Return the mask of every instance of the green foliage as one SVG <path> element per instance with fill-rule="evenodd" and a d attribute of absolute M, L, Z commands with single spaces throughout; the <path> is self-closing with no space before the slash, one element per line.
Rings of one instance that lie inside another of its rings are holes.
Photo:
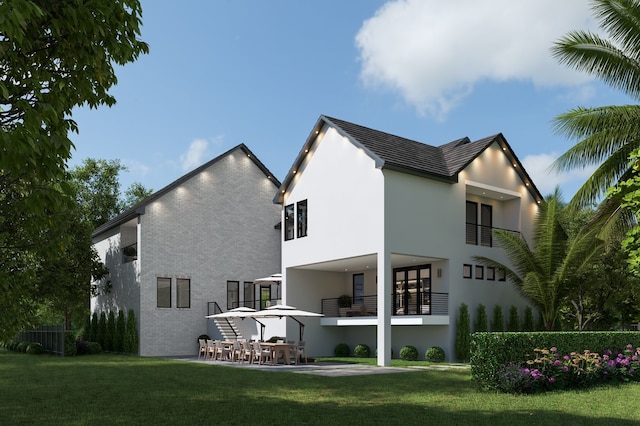
<path fill-rule="evenodd" d="M 636 347 L 640 347 L 640 333 L 634 332 L 554 332 L 510 333 L 480 333 L 472 335 L 471 346 L 471 366 L 472 378 L 480 387 L 494 389 L 497 383 L 499 373 L 504 366 L 514 362 L 519 363 L 533 355 L 536 348 L 547 348 L 556 347 L 560 353 L 582 352 L 587 349 L 593 352 L 601 353 L 608 349 L 614 350 L 625 346 L 630 343 Z"/>
<path fill-rule="evenodd" d="M 101 347 L 106 348 L 107 330 L 107 315 L 105 311 L 102 311 L 100 314 L 98 326 L 97 341 L 101 346 Z"/>
<path fill-rule="evenodd" d="M 77 337 L 75 331 L 65 331 L 64 336 L 64 356 L 77 356 L 77 341 L 76 343 Z"/>
<path fill-rule="evenodd" d="M 350 349 L 348 345 L 344 343 L 339 343 L 334 349 L 334 355 L 337 357 L 346 357 L 350 356 Z"/>
<path fill-rule="evenodd" d="M 91 332 L 87 339 L 87 340 L 92 341 L 98 341 L 99 324 L 97 311 L 96 313 L 95 310 L 91 316 L 91 326 L 90 330 Z"/>
<path fill-rule="evenodd" d="M 114 336 L 113 346 L 113 350 L 117 352 L 123 352 L 124 343 L 126 328 L 126 322 L 124 312 L 123 310 L 119 310 L 116 322 L 116 328 Z"/>
<path fill-rule="evenodd" d="M 354 356 L 357 357 L 362 358 L 366 358 L 370 357 L 371 351 L 369 346 L 365 344 L 358 344 L 354 349 Z"/>
<path fill-rule="evenodd" d="M 82 332 L 82 338 L 85 340 L 90 340 L 91 332 L 91 318 L 90 314 L 85 316 L 85 321 L 84 326 Z"/>
<path fill-rule="evenodd" d="M 26 353 L 35 355 L 42 354 L 44 351 L 43 345 L 37 342 L 34 342 L 29 344 L 26 350 Z"/>
<path fill-rule="evenodd" d="M 509 315 L 507 325 L 507 331 L 512 332 L 516 332 L 520 331 L 520 324 L 518 308 L 516 306 L 512 305 L 509 311 Z"/>
<path fill-rule="evenodd" d="M 98 354 L 102 352 L 102 349 L 99 343 L 95 342 L 89 342 L 89 354 Z"/>
<path fill-rule="evenodd" d="M 474 322 L 474 332 L 485 332 L 489 331 L 488 328 L 488 319 L 485 306 L 482 303 L 477 306 L 476 318 Z"/>
<path fill-rule="evenodd" d="M 427 361 L 434 362 L 442 362 L 444 361 L 446 356 L 443 348 L 436 346 L 427 349 L 425 353 L 425 358 Z"/>
<path fill-rule="evenodd" d="M 457 360 L 469 360 L 470 340 L 471 331 L 470 328 L 470 317 L 467 305 L 463 303 L 460 306 L 456 326 L 456 336 L 455 349 Z M 417 358 L 417 351 L 416 353 L 416 360 Z M 400 354 L 402 358 L 402 352 Z"/>
<path fill-rule="evenodd" d="M 26 352 L 27 349 L 29 344 L 26 342 L 20 341 L 22 342 L 17 343 L 15 350 L 18 352 Z"/>
<path fill-rule="evenodd" d="M 491 331 L 496 332 L 500 332 L 504 331 L 504 325 L 505 323 L 501 305 L 495 305 L 493 311 L 493 318 L 491 324 Z"/>
<path fill-rule="evenodd" d="M 337 302 L 339 308 L 350 308 L 352 305 L 352 298 L 350 295 L 344 294 L 339 297 Z"/>
<path fill-rule="evenodd" d="M 408 361 L 414 361 L 418 359 L 418 350 L 414 346 L 408 345 L 401 348 L 399 355 L 401 359 Z"/>
<path fill-rule="evenodd" d="M 106 331 L 105 342 L 105 350 L 110 351 L 115 351 L 115 341 L 116 323 L 114 311 L 110 311 L 107 317 Z"/>
<path fill-rule="evenodd" d="M 525 308 L 524 313 L 524 317 L 522 331 L 526 332 L 530 332 L 535 331 L 533 312 L 532 308 L 528 305 Z"/>
<path fill-rule="evenodd" d="M 125 353 L 136 354 L 138 353 L 138 338 L 137 325 L 134 310 L 130 309 L 128 312 L 127 319 L 124 342 L 123 347 Z"/>

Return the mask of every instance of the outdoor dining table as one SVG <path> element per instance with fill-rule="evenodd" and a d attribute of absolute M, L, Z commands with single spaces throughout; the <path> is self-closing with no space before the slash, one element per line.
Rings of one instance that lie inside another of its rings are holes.
<path fill-rule="evenodd" d="M 260 342 L 261 352 L 264 348 L 268 348 L 271 352 L 271 360 L 272 365 L 276 365 L 278 361 L 277 356 L 281 348 L 283 353 L 284 361 L 286 364 L 290 364 L 290 349 L 291 343 L 278 343 L 264 342 Z M 262 365 L 262 357 L 260 362 Z"/>

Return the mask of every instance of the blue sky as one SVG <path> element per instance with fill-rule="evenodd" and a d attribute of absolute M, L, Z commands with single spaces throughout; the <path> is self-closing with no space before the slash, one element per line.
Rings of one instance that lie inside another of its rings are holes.
<path fill-rule="evenodd" d="M 157 191 L 187 172 L 242 142 L 246 144 L 278 179 L 283 179 L 320 114 L 324 114 L 437 146 L 466 135 L 473 140 L 502 132 L 543 194 L 548 194 L 559 184 L 567 201 L 590 173 L 591 169 L 558 175 L 547 172 L 548 165 L 575 142 L 554 133 L 551 124 L 553 117 L 574 107 L 630 103 L 627 98 L 587 76 L 561 66 L 549 53 L 553 42 L 572 29 L 596 29 L 587 0 L 495 0 L 479 2 L 475 0 L 351 0 L 325 0 L 318 2 L 287 0 L 186 0 L 142 0 L 143 16 L 142 39 L 150 44 L 150 53 L 117 70 L 119 83 L 112 91 L 118 104 L 93 110 L 81 107 L 72 113 L 81 131 L 72 137 L 76 148 L 69 166 L 79 165 L 85 158 L 119 159 L 130 169 L 120 177 L 124 189 L 135 180 Z"/>

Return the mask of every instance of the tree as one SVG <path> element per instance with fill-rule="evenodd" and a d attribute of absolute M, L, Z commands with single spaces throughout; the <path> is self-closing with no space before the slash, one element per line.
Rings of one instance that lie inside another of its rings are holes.
<path fill-rule="evenodd" d="M 126 325 L 125 338 L 123 344 L 124 353 L 137 354 L 138 350 L 138 340 L 137 325 L 134 310 L 130 309 L 128 312 Z"/>
<path fill-rule="evenodd" d="M 493 319 L 491 323 L 491 332 L 504 332 L 505 323 L 502 308 L 500 305 L 495 305 L 493 311 Z"/>
<path fill-rule="evenodd" d="M 474 332 L 488 332 L 488 319 L 485 306 L 483 304 L 479 304 L 477 308 L 476 317 L 474 324 Z"/>
<path fill-rule="evenodd" d="M 533 313 L 532 309 L 528 304 L 525 308 L 524 315 L 523 326 L 522 328 L 524 332 L 532 332 L 536 329 L 535 328 Z"/>
<path fill-rule="evenodd" d="M 518 309 L 516 306 L 512 305 L 509 311 L 509 315 L 507 323 L 507 331 L 512 332 L 516 332 L 520 331 L 520 325 Z"/>
<path fill-rule="evenodd" d="M 468 360 L 470 355 L 470 342 L 471 338 L 470 323 L 470 318 L 467 305 L 462 303 L 459 308 L 459 312 L 456 327 L 456 335 L 455 350 L 457 359 L 463 361 Z"/>
<path fill-rule="evenodd" d="M 123 352 L 123 348 L 126 329 L 126 322 L 123 310 L 119 310 L 116 322 L 116 331 L 114 341 L 114 351 L 119 352 Z"/>
<path fill-rule="evenodd" d="M 554 164 L 558 170 L 581 169 L 589 165 L 598 165 L 597 169 L 576 193 L 571 202 L 575 206 L 594 205 L 619 179 L 628 177 L 630 170 L 627 160 L 632 151 L 640 147 L 640 105 L 624 105 L 590 108 L 578 107 L 556 117 L 555 124 L 557 131 L 580 141 L 558 158 Z M 634 99 L 640 99 L 640 2 L 636 0 L 594 0 L 593 12 L 601 27 L 608 35 L 609 40 L 589 31 L 573 31 L 561 38 L 553 48 L 553 54 L 561 63 L 597 77 L 613 88 L 621 90 Z M 609 215 L 618 210 L 619 199 L 610 199 L 604 206 L 603 213 Z"/>
<path fill-rule="evenodd" d="M 600 254 L 603 246 L 602 240 L 595 238 L 599 229 L 592 227 L 584 227 L 575 238 L 570 241 L 559 220 L 562 210 L 561 193 L 556 189 L 555 193 L 549 196 L 541 203 L 534 225 L 534 249 L 530 248 L 524 238 L 504 230 L 493 230 L 494 237 L 513 266 L 507 265 L 486 257 L 474 257 L 478 262 L 505 271 L 507 277 L 534 306 L 538 308 L 547 330 L 554 330 L 562 301 L 567 294 L 568 284 L 586 268 L 590 265 L 593 259 Z"/>

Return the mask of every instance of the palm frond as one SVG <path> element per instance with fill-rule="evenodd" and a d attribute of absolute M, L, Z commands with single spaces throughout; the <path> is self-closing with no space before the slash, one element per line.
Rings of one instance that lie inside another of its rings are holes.
<path fill-rule="evenodd" d="M 623 50 L 630 56 L 637 59 L 640 53 L 640 5 L 637 0 L 596 0 L 594 4 L 593 10 L 602 28 L 606 30 L 611 38 L 622 47 Z"/>

